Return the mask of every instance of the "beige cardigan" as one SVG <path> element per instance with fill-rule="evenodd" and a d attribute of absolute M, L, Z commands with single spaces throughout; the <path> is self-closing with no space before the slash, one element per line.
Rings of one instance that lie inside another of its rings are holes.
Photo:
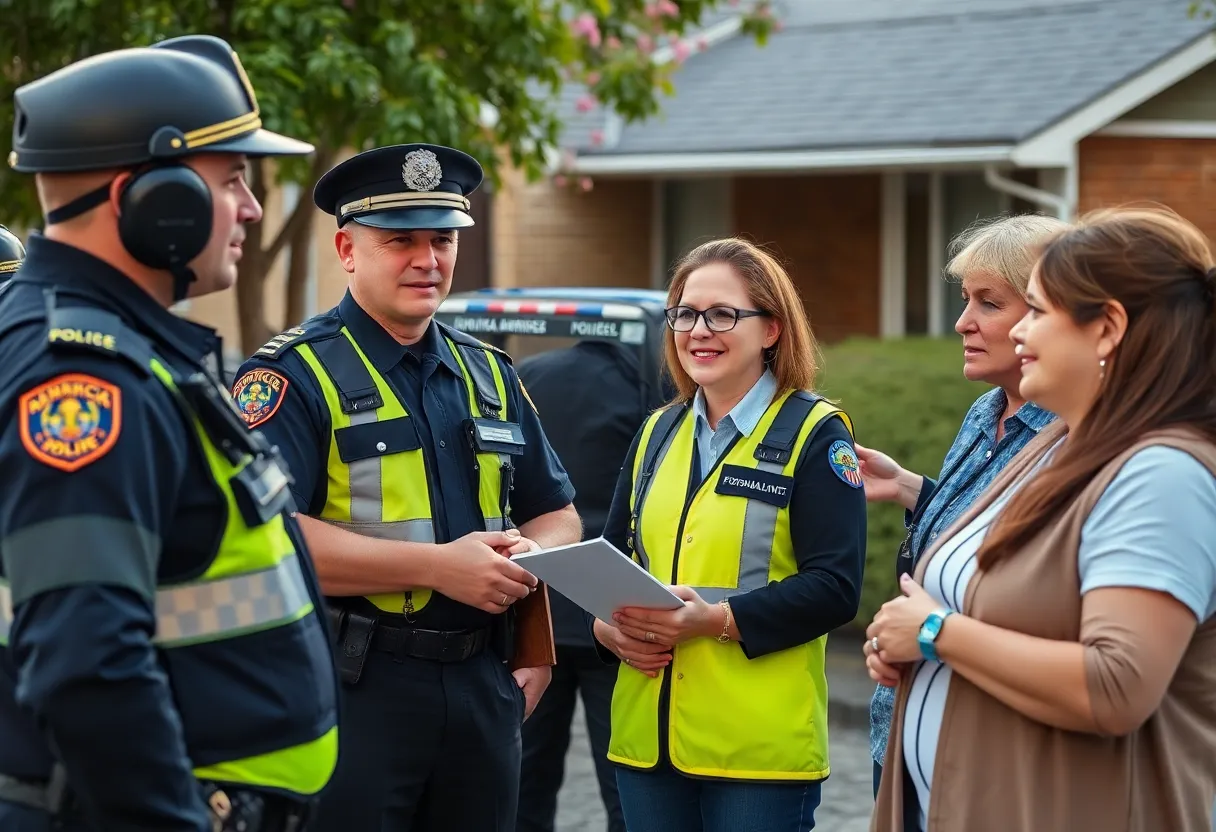
<path fill-rule="evenodd" d="M 1048 726 L 1015 712 L 955 672 L 949 686 L 936 754 L 927 832 L 1209 832 L 1216 785 L 1216 621 L 1200 623 L 1157 710 L 1141 727 L 1122 737 L 1073 732 Z M 987 571 L 977 571 L 965 593 L 963 612 L 974 619 L 1037 637 L 1080 642 L 1082 630 L 1081 599 L 1077 559 L 1082 527 L 1089 513 L 1126 460 L 1146 445 L 1167 445 L 1190 453 L 1216 476 L 1216 447 L 1187 430 L 1169 429 L 1146 436 L 1100 471 L 1070 507 L 1019 553 Z M 882 782 L 871 825 L 872 832 L 901 832 L 904 776 L 903 721 L 909 686 L 902 683 L 898 692 Z M 1065 431 L 1059 422 L 1046 429 L 1011 462 L 992 485 L 952 527 L 955 532 L 986 508 L 1002 491 L 1032 467 Z M 944 533 L 917 566 L 915 578 L 923 583 L 926 565 L 948 536 Z M 1092 665 L 1086 664 L 1091 693 L 1100 686 Z"/>

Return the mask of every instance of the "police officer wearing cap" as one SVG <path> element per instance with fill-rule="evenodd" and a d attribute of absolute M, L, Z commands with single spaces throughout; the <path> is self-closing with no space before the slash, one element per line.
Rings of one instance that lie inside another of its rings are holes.
<path fill-rule="evenodd" d="M 308 154 L 312 146 L 262 130 L 256 98 L 235 53 L 217 37 L 190 36 L 88 58 L 16 90 L 12 168 L 34 174 L 46 222 L 0 304 L 0 624 L 0 830 L 300 830 L 337 764 L 336 681 L 318 585 L 291 513 L 286 468 L 260 434 L 248 431 L 216 375 L 221 347 L 214 332 L 169 313 L 175 301 L 228 288 L 235 281 L 245 225 L 262 217 L 242 174 L 248 156 Z"/>
<path fill-rule="evenodd" d="M 581 530 L 571 486 L 505 354 L 432 319 L 450 289 L 461 229 L 472 225 L 468 197 L 482 181 L 482 168 L 472 157 L 444 146 L 414 144 L 368 150 L 344 162 L 323 176 L 313 192 L 316 205 L 337 218 L 336 255 L 350 277 L 349 290 L 337 307 L 275 337 L 239 369 L 233 393 L 246 420 L 282 449 L 291 467 L 300 520 L 336 624 L 337 658 L 344 684 L 342 761 L 317 813 L 320 832 L 373 832 L 380 829 L 491 832 L 514 829 L 520 765 L 520 726 L 551 679 L 550 665 L 510 670 L 512 605 L 535 589 L 536 579 L 507 556 L 579 540 Z"/>
<path fill-rule="evenodd" d="M 0 225 L 0 287 L 3 287 L 17 270 L 25 256 L 25 249 L 19 238 L 2 225 Z"/>

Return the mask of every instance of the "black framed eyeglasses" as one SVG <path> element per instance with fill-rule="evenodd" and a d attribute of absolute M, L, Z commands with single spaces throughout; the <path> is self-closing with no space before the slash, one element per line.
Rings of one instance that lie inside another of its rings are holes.
<path fill-rule="evenodd" d="M 673 331 L 680 332 L 691 331 L 695 326 L 698 318 L 703 318 L 709 330 L 716 332 L 724 332 L 732 330 L 741 318 L 760 317 L 768 317 L 770 313 L 759 310 L 748 310 L 719 305 L 703 310 L 698 310 L 688 306 L 675 306 L 665 310 L 666 321 Z"/>

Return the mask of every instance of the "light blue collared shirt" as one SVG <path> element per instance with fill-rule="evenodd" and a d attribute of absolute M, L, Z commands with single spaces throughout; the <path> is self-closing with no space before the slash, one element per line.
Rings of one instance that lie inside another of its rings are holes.
<path fill-rule="evenodd" d="M 702 390 L 698 389 L 693 402 L 693 413 L 696 420 L 696 438 L 699 455 L 701 480 L 704 478 L 736 436 L 741 435 L 747 438 L 753 432 L 777 393 L 777 380 L 771 371 L 766 369 L 761 377 L 729 413 L 720 420 L 716 430 L 709 427 L 705 398 Z"/>

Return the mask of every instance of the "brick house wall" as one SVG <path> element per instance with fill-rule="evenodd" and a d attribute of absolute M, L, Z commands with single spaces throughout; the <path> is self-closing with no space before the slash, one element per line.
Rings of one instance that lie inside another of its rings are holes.
<path fill-rule="evenodd" d="M 573 186 L 560 187 L 549 182 L 526 183 L 518 172 L 506 175 L 504 186 L 495 196 L 491 247 L 494 261 L 494 285 L 501 287 L 518 286 L 567 285 L 628 287 L 646 287 L 650 284 L 652 220 L 652 183 L 647 180 L 596 180 L 589 192 Z"/>
<path fill-rule="evenodd" d="M 879 332 L 881 247 L 881 178 L 876 175 L 844 175 L 836 176 L 760 177 L 735 179 L 734 188 L 735 232 L 765 245 L 779 256 L 799 288 L 817 339 L 827 343 L 852 335 L 877 336 Z"/>
<path fill-rule="evenodd" d="M 1112 137 L 1095 136 L 1084 139 L 1079 146 L 1079 212 L 1136 201 L 1149 200 L 1164 203 L 1197 225 L 1211 240 L 1216 241 L 1216 140 Z"/>

